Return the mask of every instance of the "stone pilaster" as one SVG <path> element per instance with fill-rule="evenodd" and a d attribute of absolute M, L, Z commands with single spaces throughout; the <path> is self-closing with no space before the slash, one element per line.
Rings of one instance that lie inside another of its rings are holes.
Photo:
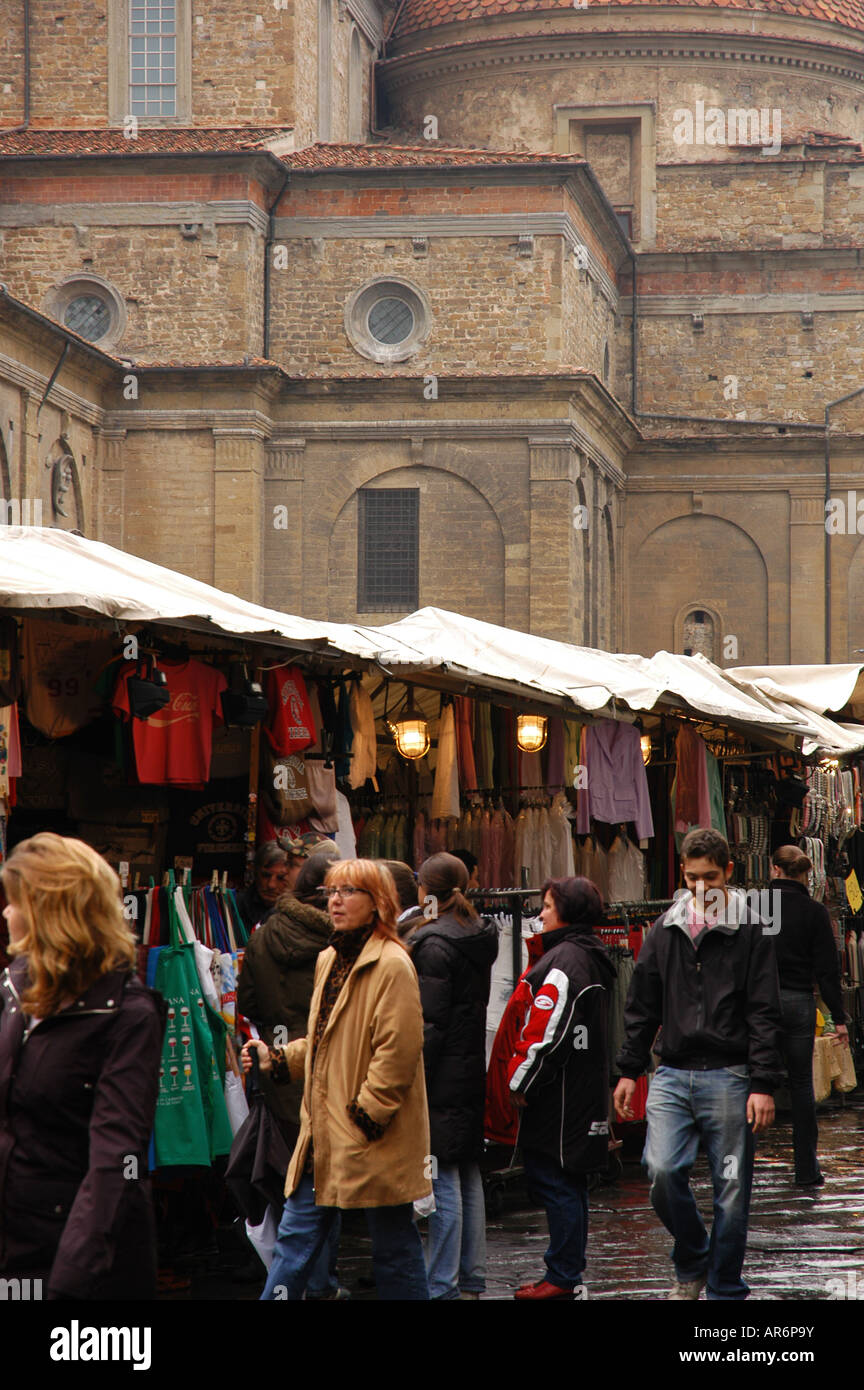
<path fill-rule="evenodd" d="M 124 549 L 126 539 L 125 512 L 125 452 L 126 430 L 103 431 L 100 437 L 100 460 L 97 477 L 96 518 L 96 538 L 108 544 Z"/>
<path fill-rule="evenodd" d="M 303 578 L 304 519 L 303 514 L 303 483 L 305 463 L 305 439 L 291 439 L 270 447 L 266 450 L 261 522 L 263 572 L 262 601 L 269 606 L 302 616 L 304 609 Z M 313 537 L 306 537 L 305 544 L 313 543 Z"/>
<path fill-rule="evenodd" d="M 262 582 L 261 533 L 260 523 L 264 435 L 257 430 L 214 428 L 214 582 L 216 586 L 234 593 L 252 602 L 260 602 Z"/>
<path fill-rule="evenodd" d="M 790 500 L 790 518 L 789 543 L 790 547 L 789 630 L 790 635 L 789 664 L 821 663 L 824 659 L 825 551 L 825 508 L 823 496 L 791 495 Z M 838 558 L 834 556 L 834 571 L 836 575 Z"/>
<path fill-rule="evenodd" d="M 574 508 L 580 504 L 576 485 L 579 474 L 578 456 L 567 441 L 551 442 L 529 439 L 530 473 L 530 528 L 529 605 L 530 627 L 533 633 L 564 641 L 579 641 L 581 636 L 577 616 L 581 607 L 574 589 L 577 583 L 576 546 L 581 534 L 574 526 Z"/>

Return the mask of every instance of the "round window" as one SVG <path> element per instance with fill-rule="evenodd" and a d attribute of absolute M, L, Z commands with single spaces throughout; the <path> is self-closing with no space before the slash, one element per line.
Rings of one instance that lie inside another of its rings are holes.
<path fill-rule="evenodd" d="M 388 296 L 375 301 L 369 312 L 368 319 L 369 331 L 374 339 L 382 344 L 393 345 L 404 342 L 410 335 L 414 327 L 414 315 L 408 303 L 404 300 Z"/>
<path fill-rule="evenodd" d="M 94 343 L 106 335 L 111 325 L 112 319 L 111 305 L 102 298 L 94 294 L 82 294 L 73 298 L 66 309 L 63 321 L 66 326 Z"/>
<path fill-rule="evenodd" d="M 45 311 L 64 326 L 105 350 L 112 350 L 122 339 L 126 329 L 127 318 L 125 300 L 112 284 L 98 275 L 82 271 L 74 274 L 53 286 L 44 297 Z"/>
<path fill-rule="evenodd" d="M 429 334 L 431 323 L 430 307 L 424 290 L 404 280 L 389 277 L 369 281 L 353 294 L 345 306 L 345 327 L 348 338 L 355 350 L 366 358 L 382 363 L 405 361 L 421 349 Z"/>

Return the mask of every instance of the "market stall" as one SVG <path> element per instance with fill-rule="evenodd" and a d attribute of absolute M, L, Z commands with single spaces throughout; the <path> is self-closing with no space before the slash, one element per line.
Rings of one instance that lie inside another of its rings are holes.
<path fill-rule="evenodd" d="M 209 1094 L 208 1122 L 184 1149 L 158 1121 L 153 1163 L 161 1172 L 171 1229 L 188 1203 L 188 1185 L 165 1178 L 179 1164 L 206 1168 L 227 1152 L 234 1058 L 234 990 L 247 930 L 236 905 L 257 845 L 315 832 L 335 839 L 342 854 L 404 860 L 415 868 L 438 849 L 460 850 L 477 860 L 477 899 L 502 928 L 488 1021 L 492 1031 L 519 972 L 544 878 L 579 872 L 594 881 L 608 907 L 601 929 L 620 966 L 611 1030 L 621 1030 L 627 978 L 646 930 L 679 886 L 679 844 L 690 825 L 712 825 L 730 839 L 741 887 L 764 887 L 773 846 L 800 838 L 817 867 L 812 888 L 830 906 L 842 955 L 849 1013 L 861 1032 L 862 937 L 854 864 L 864 873 L 864 799 L 861 788 L 864 734 L 854 699 L 861 667 L 818 676 L 719 669 L 700 656 L 615 654 L 580 648 L 429 607 L 381 628 L 312 621 L 266 609 L 83 537 L 36 528 L 4 528 L 0 534 L 0 851 L 43 828 L 79 836 L 95 846 L 119 871 L 140 946 L 139 970 L 154 983 L 193 941 L 201 968 L 175 1010 L 160 1095 L 165 1114 L 192 1112 L 194 1092 Z M 192 1079 L 193 1034 L 188 1021 L 206 1013 L 213 1050 Z"/>

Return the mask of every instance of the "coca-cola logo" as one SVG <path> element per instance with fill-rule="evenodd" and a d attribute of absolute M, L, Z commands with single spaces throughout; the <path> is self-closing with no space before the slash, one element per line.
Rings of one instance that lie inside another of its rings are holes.
<path fill-rule="evenodd" d="M 173 695 L 167 706 L 163 709 L 154 713 L 147 722 L 152 725 L 163 727 L 184 722 L 197 721 L 200 717 L 200 699 L 196 693 L 189 691 L 180 691 Z"/>

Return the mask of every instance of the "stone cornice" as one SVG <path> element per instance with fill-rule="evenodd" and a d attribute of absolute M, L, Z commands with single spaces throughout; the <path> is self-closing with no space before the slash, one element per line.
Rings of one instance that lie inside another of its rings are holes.
<path fill-rule="evenodd" d="M 455 437 L 462 441 L 474 440 L 519 439 L 532 447 L 572 447 L 584 454 L 609 479 L 621 485 L 626 476 L 621 468 L 599 448 L 597 440 L 571 419 L 546 420 L 534 418 L 505 420 L 495 417 L 488 418 L 436 420 L 356 421 L 303 421 L 303 431 L 307 446 L 322 441 L 358 442 L 377 439 L 445 439 Z M 278 426 L 270 443 L 270 448 L 288 447 L 288 441 L 281 443 Z"/>
<path fill-rule="evenodd" d="M 743 247 L 735 250 L 707 249 L 653 251 L 637 254 L 637 273 L 667 272 L 676 273 L 740 270 L 742 261 L 764 259 L 769 261 L 779 259 L 783 264 L 771 266 L 772 271 L 853 269 L 864 267 L 864 251 L 853 247 L 845 248 L 818 247 L 789 249 L 777 247 Z"/>
<path fill-rule="evenodd" d="M 377 65 L 385 86 L 394 93 L 414 85 L 420 79 L 463 78 L 465 74 L 510 69 L 535 70 L 542 65 L 556 66 L 606 62 L 709 64 L 739 62 L 763 68 L 806 71 L 859 84 L 864 83 L 864 54 L 813 41 L 761 34 L 705 32 L 697 37 L 653 32 L 577 32 L 486 37 L 432 47 L 391 57 Z"/>
<path fill-rule="evenodd" d="M 640 293 L 638 303 L 639 316 L 680 315 L 695 313 L 742 315 L 813 312 L 856 313 L 864 311 L 864 292 L 839 291 L 835 292 L 782 292 L 747 294 L 662 294 Z M 620 298 L 619 305 L 620 313 L 627 318 L 632 312 L 632 296 Z"/>
<path fill-rule="evenodd" d="M 584 245 L 569 214 L 560 212 L 462 215 L 458 214 L 311 218 L 276 218 L 276 240 L 323 238 L 360 238 L 367 240 L 400 237 L 507 237 L 514 241 L 521 233 L 562 237 L 571 252 Z M 618 301 L 617 287 L 590 247 L 584 247 L 587 257 L 587 271 L 615 312 Z"/>
<path fill-rule="evenodd" d="M 210 202 L 178 202 L 150 203 L 146 202 L 94 203 L 10 203 L 0 206 L 0 227 L 67 226 L 77 224 L 88 226 L 124 226 L 197 224 L 201 226 L 231 224 L 245 224 L 265 236 L 268 224 L 266 214 L 249 200 L 217 200 Z"/>
<path fill-rule="evenodd" d="M 102 407 L 55 381 L 52 387 L 48 404 L 68 412 L 92 425 L 101 426 L 105 418 L 105 412 Z M 48 384 L 48 376 L 25 365 L 16 359 L 0 351 L 0 382 L 17 386 L 41 399 Z"/>
<path fill-rule="evenodd" d="M 379 8 L 372 0 L 339 0 L 339 7 L 352 17 L 371 44 L 377 49 L 384 37 L 384 27 Z"/>
<path fill-rule="evenodd" d="M 111 430 L 206 430 L 231 436 L 248 436 L 263 441 L 269 440 L 273 427 L 273 420 L 262 412 L 250 410 L 213 409 L 174 409 L 113 410 L 104 414 L 104 430 Z"/>

